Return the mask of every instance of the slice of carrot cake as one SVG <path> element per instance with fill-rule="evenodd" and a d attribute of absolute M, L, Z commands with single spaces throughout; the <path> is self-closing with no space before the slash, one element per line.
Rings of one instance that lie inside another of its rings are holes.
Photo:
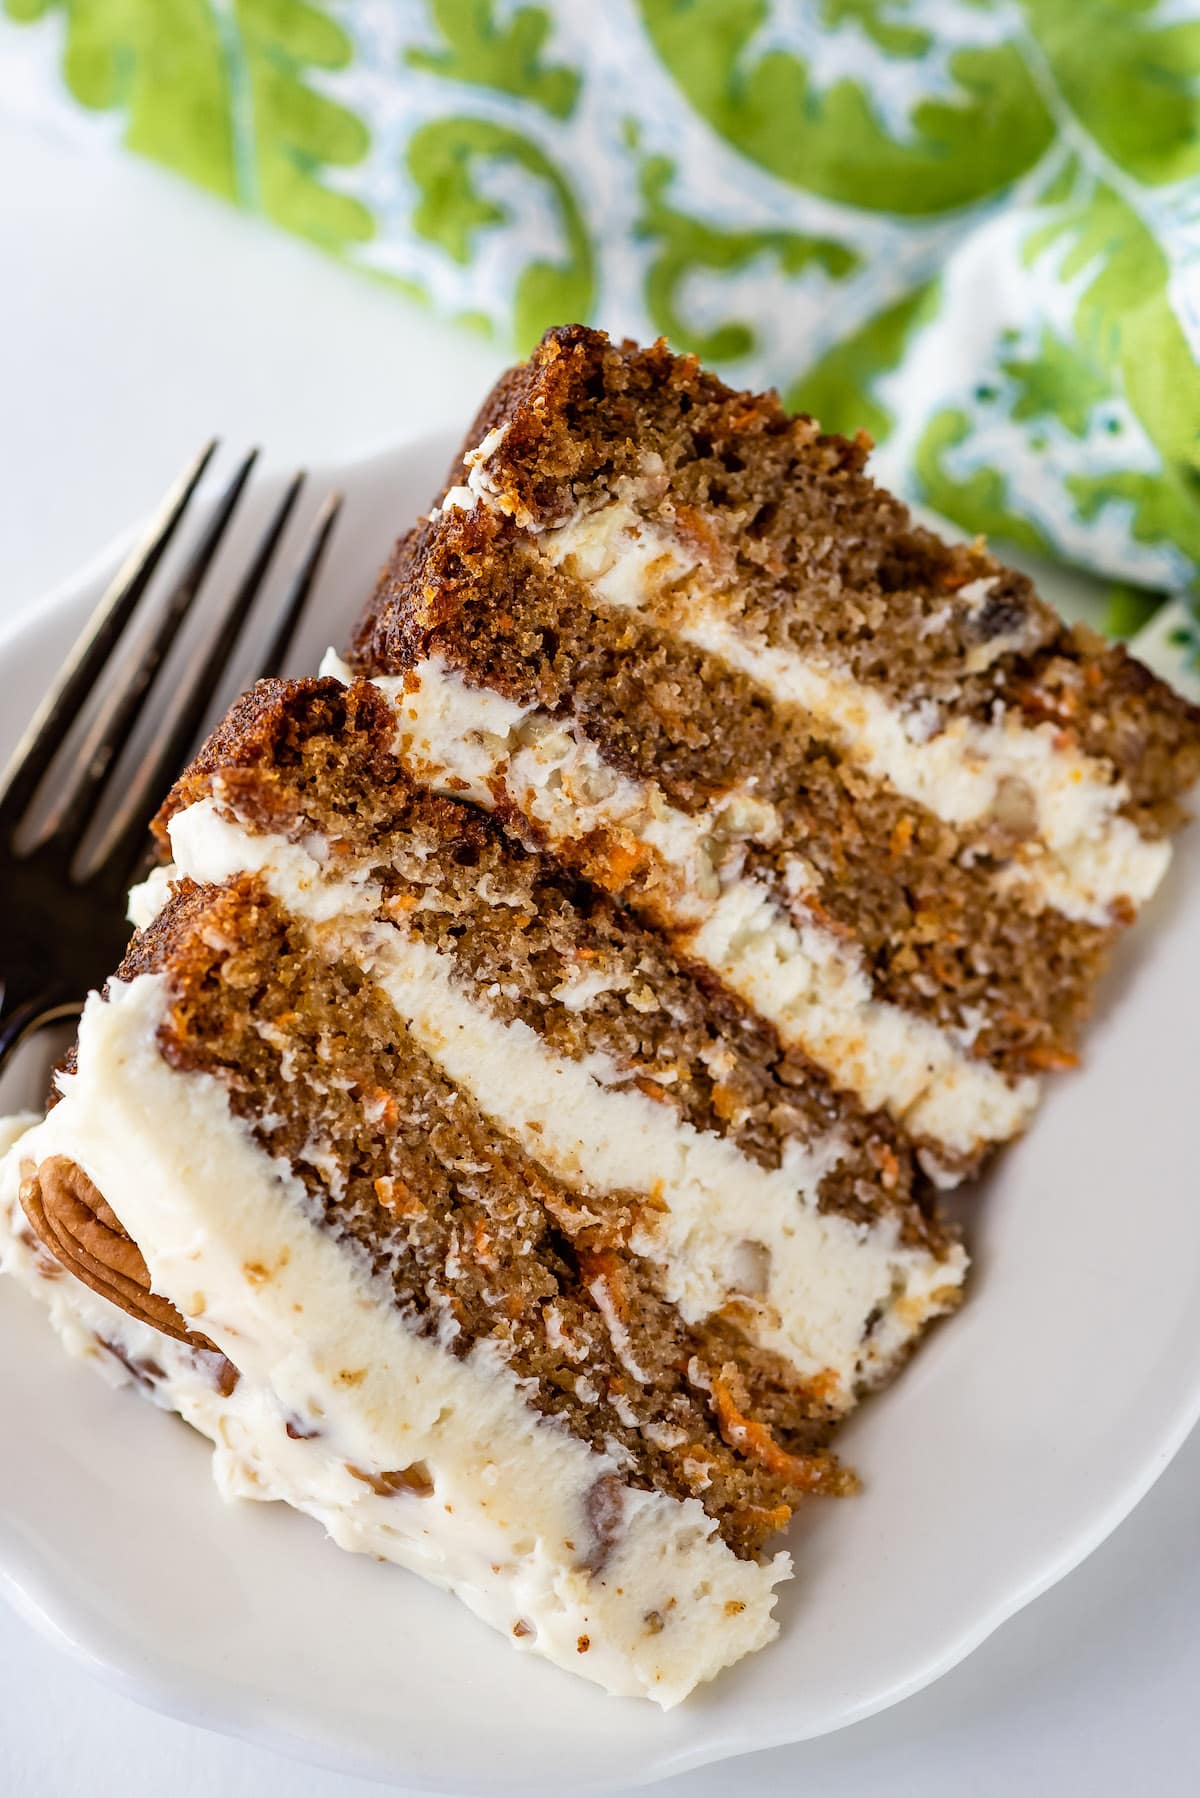
<path fill-rule="evenodd" d="M 438 507 L 400 546 L 359 629 L 351 660 L 393 696 L 406 732 L 405 755 L 426 781 L 493 806 L 520 840 L 550 849 L 633 910 L 842 1092 L 898 1123 L 933 1178 L 950 1185 L 1028 1122 L 1045 1072 L 1074 1063 L 1079 1030 L 1114 939 L 1162 879 L 1183 793 L 1200 771 L 1200 715 L 1123 651 L 1062 623 L 1020 576 L 982 548 L 942 542 L 864 474 L 868 443 L 823 435 L 812 420 L 786 415 L 775 396 L 733 392 L 688 358 L 573 327 L 550 331 L 529 362 L 506 375 L 484 406 Z"/>
<path fill-rule="evenodd" d="M 895 1122 L 844 1091 L 709 970 L 600 886 L 468 799 L 430 792 L 405 768 L 397 709 L 371 682 L 265 683 L 238 704 L 168 800 L 158 830 L 173 859 L 134 895 L 141 927 L 107 992 L 91 999 L 49 1115 L 19 1139 L 5 1161 L 0 1203 L 6 1268 L 47 1300 L 66 1342 L 119 1378 L 132 1378 L 210 1437 L 225 1491 L 287 1501 L 320 1518 L 338 1542 L 405 1565 L 448 1587 L 513 1641 L 618 1691 L 671 1702 L 774 1634 L 774 1590 L 790 1561 L 767 1546 L 800 1502 L 853 1487 L 828 1445 L 835 1422 L 906 1355 L 926 1322 L 958 1302 L 965 1263 Z"/>
<path fill-rule="evenodd" d="M 1025 1124 L 1044 1069 L 1066 1063 L 1109 944 L 1162 877 L 1182 793 L 1200 767 L 1200 717 L 1127 657 L 1063 627 L 1016 574 L 921 530 L 863 475 L 864 451 L 674 358 L 575 328 L 556 332 L 489 400 L 439 507 L 399 548 L 346 664 L 320 680 L 262 684 L 235 707 L 170 796 L 157 829 L 169 857 L 132 899 L 138 929 L 120 971 L 88 1006 L 48 1115 L 14 1142 L 0 1169 L 0 1263 L 46 1301 L 66 1344 L 209 1435 L 225 1492 L 286 1501 L 320 1518 L 336 1541 L 412 1568 L 450 1589 L 515 1643 L 616 1691 L 671 1703 L 774 1634 L 775 1589 L 791 1565 L 774 1541 L 799 1503 L 853 1488 L 831 1447 L 836 1426 L 961 1296 L 966 1259 L 934 1196 Z"/>

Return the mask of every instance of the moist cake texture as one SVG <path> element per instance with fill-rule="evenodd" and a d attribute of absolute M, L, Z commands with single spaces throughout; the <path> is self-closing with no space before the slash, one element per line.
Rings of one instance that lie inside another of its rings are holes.
<path fill-rule="evenodd" d="M 835 1090 L 818 1067 L 784 1048 L 749 1007 L 573 866 L 512 839 L 494 812 L 422 786 L 405 762 L 397 708 L 374 683 L 265 683 L 240 702 L 172 794 L 157 827 L 170 859 L 132 899 L 141 926 L 109 990 L 91 1001 L 57 1101 L 5 1163 L 9 1267 L 50 1298 L 67 1339 L 120 1375 L 134 1377 L 212 1437 L 225 1489 L 287 1499 L 321 1518 L 337 1538 L 448 1583 L 513 1640 L 618 1690 L 671 1701 L 773 1633 L 774 1588 L 789 1566 L 772 1541 L 801 1503 L 854 1490 L 829 1443 L 836 1422 L 903 1360 L 927 1322 L 959 1302 L 966 1261 L 896 1125 Z M 412 1404 L 413 1369 L 445 1402 Z"/>
<path fill-rule="evenodd" d="M 687 359 L 573 328 L 556 331 L 487 401 L 436 508 L 400 544 L 348 653 L 313 680 L 262 683 L 238 702 L 176 786 L 155 826 L 164 860 L 130 898 L 135 937 L 106 992 L 91 997 L 45 1118 L 22 1129 L 0 1164 L 0 1265 L 45 1301 L 65 1343 L 117 1381 L 132 1381 L 208 1436 L 224 1493 L 287 1501 L 321 1520 L 335 1540 L 441 1583 L 514 1643 L 607 1688 L 669 1705 L 775 1634 L 776 1589 L 791 1568 L 778 1536 L 797 1509 L 856 1489 L 835 1451 L 837 1426 L 962 1298 L 967 1257 L 937 1198 L 1027 1123 L 1046 1071 L 1068 1065 L 1110 945 L 1163 876 L 1184 792 L 1200 768 L 1200 718 L 1135 662 L 1061 622 L 981 547 L 943 544 L 865 477 L 865 449 L 784 415 L 774 397 L 734 394 Z"/>
<path fill-rule="evenodd" d="M 1046 1072 L 1075 1064 L 1081 1027 L 1115 938 L 1161 881 L 1184 794 L 1200 770 L 1200 715 L 1124 652 L 1061 620 L 981 546 L 943 543 L 865 475 L 867 443 L 822 435 L 814 421 L 786 416 L 775 397 L 737 393 L 661 344 L 643 350 L 573 326 L 553 332 L 487 401 L 436 510 L 401 542 L 355 638 L 351 662 L 389 691 L 407 722 L 407 755 L 424 779 L 494 805 L 519 837 L 551 848 L 655 926 L 867 1109 L 894 1118 L 934 1178 L 951 1185 L 1028 1122 Z"/>

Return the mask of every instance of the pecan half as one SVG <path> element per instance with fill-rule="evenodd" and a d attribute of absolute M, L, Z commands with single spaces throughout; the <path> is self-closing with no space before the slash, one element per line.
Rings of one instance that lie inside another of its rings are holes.
<path fill-rule="evenodd" d="M 191 1329 L 171 1302 L 151 1291 L 147 1265 L 138 1247 L 87 1174 L 68 1157 L 54 1156 L 24 1170 L 19 1197 L 29 1224 L 43 1244 L 72 1275 L 128 1314 L 169 1336 L 202 1350 L 215 1350 L 209 1339 Z"/>

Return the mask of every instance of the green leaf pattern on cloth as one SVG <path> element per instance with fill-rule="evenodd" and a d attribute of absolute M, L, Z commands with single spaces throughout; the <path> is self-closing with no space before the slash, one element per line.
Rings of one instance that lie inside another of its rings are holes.
<path fill-rule="evenodd" d="M 27 24 L 53 20 L 61 35 L 61 70 L 68 92 L 85 107 L 100 112 L 118 108 L 127 118 L 124 140 L 130 148 L 151 156 L 225 197 L 238 197 L 232 116 L 232 87 L 218 20 L 207 0 L 161 0 L 155 5 L 131 4 L 131 0 L 4 0 L 8 18 Z"/>
<path fill-rule="evenodd" d="M 431 0 L 430 13 L 447 46 L 443 49 L 407 48 L 404 57 L 409 66 L 534 102 L 559 119 L 571 115 L 581 83 L 581 75 L 573 68 L 545 65 L 540 58 L 551 24 L 545 9 L 521 6 L 505 24 L 498 16 L 496 0 Z"/>
<path fill-rule="evenodd" d="M 850 434 L 865 428 L 879 444 L 891 433 L 896 417 L 874 392 L 880 376 L 893 372 L 902 360 L 910 334 L 923 322 L 936 315 L 939 286 L 936 278 L 914 288 L 835 345 L 813 367 L 805 371 L 784 396 L 788 408 L 818 417 L 828 429 Z"/>
<path fill-rule="evenodd" d="M 1035 164 L 1054 137 L 1054 126 L 1026 61 L 1012 42 L 992 40 L 990 21 L 974 8 L 951 4 L 925 9 L 931 20 L 939 12 L 938 35 L 900 31 L 883 4 L 826 7 L 850 32 L 822 33 L 815 19 L 805 28 L 803 13 L 782 30 L 766 0 L 642 0 L 641 12 L 656 49 L 698 111 L 747 157 L 786 181 L 848 206 L 907 215 L 937 214 L 977 201 L 1002 189 Z M 824 51 L 851 32 L 859 37 L 860 56 L 848 65 L 879 73 L 879 88 L 833 61 L 823 76 Z M 945 33 L 952 20 L 960 42 Z"/>
<path fill-rule="evenodd" d="M 787 231 L 721 229 L 671 206 L 667 196 L 677 171 L 668 157 L 651 157 L 644 162 L 639 175 L 643 207 L 635 228 L 638 237 L 655 243 L 658 251 L 645 276 L 645 299 L 655 330 L 671 339 L 675 346 L 713 363 L 733 363 L 755 353 L 756 334 L 748 323 L 731 319 L 707 329 L 685 317 L 683 296 L 691 277 L 698 272 L 739 273 L 765 261 L 781 277 L 799 275 L 811 267 L 819 267 L 834 280 L 845 279 L 859 264 L 858 254 L 839 240 Z"/>
<path fill-rule="evenodd" d="M 552 213 L 552 233 L 562 253 L 551 258 L 534 255 L 514 273 L 512 302 L 515 333 L 522 343 L 533 342 L 550 324 L 589 315 L 595 291 L 590 240 L 571 189 L 545 154 L 531 139 L 486 120 L 452 116 L 423 126 L 408 143 L 407 162 L 420 197 L 412 213 L 412 226 L 421 238 L 441 247 L 456 263 L 470 266 L 480 234 L 508 225 L 515 215 L 521 183 L 529 184 Z"/>
<path fill-rule="evenodd" d="M 344 69 L 354 58 L 354 44 L 328 10 L 301 0 L 234 0 L 226 7 L 203 0 L 4 0 L 9 18 L 29 23 L 54 15 L 62 36 L 62 73 L 68 92 L 90 110 L 125 114 L 124 143 L 226 197 L 260 209 L 279 224 L 336 251 L 367 241 L 376 229 L 371 212 L 359 199 L 326 183 L 324 169 L 361 162 L 370 140 L 363 118 L 315 85 L 313 72 Z"/>
<path fill-rule="evenodd" d="M 769 384 L 835 429 L 872 431 L 883 477 L 963 525 L 1078 564 L 1109 583 L 1104 617 L 1122 635 L 1167 592 L 1200 591 L 1200 0 L 610 0 L 603 7 L 561 0 L 0 0 L 0 87 L 95 145 L 122 142 L 524 351 L 548 323 L 586 317 L 642 339 L 662 333 L 745 385 Z"/>

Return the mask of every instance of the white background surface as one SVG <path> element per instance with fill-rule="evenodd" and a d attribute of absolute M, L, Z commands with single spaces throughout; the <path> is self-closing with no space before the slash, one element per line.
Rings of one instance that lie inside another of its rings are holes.
<path fill-rule="evenodd" d="M 154 503 L 167 481 L 207 435 L 220 433 L 233 448 L 261 441 L 272 464 L 335 459 L 465 420 L 500 362 L 496 353 L 292 243 L 132 161 L 90 161 L 0 124 L 0 623 L 15 615 Z M 1200 1439 L 1195 1438 L 1133 1517 L 1084 1568 L 1006 1627 L 955 1673 L 898 1709 L 833 1738 L 685 1777 L 659 1791 L 697 1798 L 754 1787 L 761 1798 L 789 1792 L 821 1798 L 952 1798 L 1081 1793 L 1106 1798 L 1146 1789 L 1171 1798 L 1196 1791 L 1200 1743 Z M 370 1788 L 150 1714 L 109 1693 L 0 1605 L 0 1791 L 4 1798 L 210 1798 L 349 1798 Z M 113 1579 L 120 1579 L 119 1520 L 114 1520 Z"/>

